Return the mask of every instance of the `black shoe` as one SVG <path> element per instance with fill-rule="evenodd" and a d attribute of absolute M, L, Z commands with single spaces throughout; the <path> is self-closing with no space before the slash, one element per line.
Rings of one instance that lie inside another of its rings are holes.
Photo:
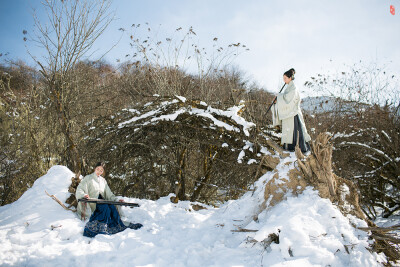
<path fill-rule="evenodd" d="M 139 223 L 133 224 L 134 223 L 130 223 L 128 226 L 128 228 L 135 230 L 137 230 L 141 228 L 142 226 L 143 228 L 143 225 Z"/>

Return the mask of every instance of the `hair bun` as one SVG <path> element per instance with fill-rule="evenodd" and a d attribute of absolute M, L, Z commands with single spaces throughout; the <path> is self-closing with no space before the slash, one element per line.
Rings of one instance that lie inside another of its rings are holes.
<path fill-rule="evenodd" d="M 284 73 L 285 76 L 292 79 L 293 80 L 294 80 L 295 70 L 296 69 L 292 68 L 290 69 Z"/>

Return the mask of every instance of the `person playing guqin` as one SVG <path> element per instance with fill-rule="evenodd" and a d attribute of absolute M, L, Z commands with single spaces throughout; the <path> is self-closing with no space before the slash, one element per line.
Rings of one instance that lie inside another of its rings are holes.
<path fill-rule="evenodd" d="M 135 224 L 129 222 L 125 222 L 120 219 L 125 216 L 119 206 L 117 209 L 113 204 L 101 204 L 78 202 L 77 211 L 78 216 L 83 220 L 89 219 L 85 226 L 83 236 L 93 237 L 99 234 L 104 234 L 111 235 L 122 231 L 128 228 L 135 229 L 140 229 L 143 225 L 139 223 Z M 101 176 L 104 172 L 104 164 L 100 162 L 95 166 L 95 169 L 93 173 L 84 177 L 78 186 L 76 192 L 76 199 L 86 198 L 87 199 L 102 199 L 114 201 L 117 201 L 117 197 L 111 191 L 105 179 Z M 120 198 L 119 202 L 124 202 L 124 200 Z"/>

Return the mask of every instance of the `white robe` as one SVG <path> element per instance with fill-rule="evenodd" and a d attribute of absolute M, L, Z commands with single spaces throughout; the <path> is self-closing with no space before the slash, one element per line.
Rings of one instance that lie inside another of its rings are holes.
<path fill-rule="evenodd" d="M 77 188 L 75 195 L 77 199 L 83 198 L 85 194 L 90 196 L 88 197 L 97 199 L 99 197 L 100 193 L 104 199 L 113 201 L 117 201 L 117 197 L 113 194 L 108 185 L 106 181 L 102 176 L 97 176 L 95 173 L 85 176 L 80 183 Z M 97 205 L 94 203 L 86 203 L 78 202 L 77 210 L 77 214 L 79 218 L 88 219 L 95 210 Z M 121 217 L 124 216 L 118 205 L 118 210 Z"/>
<path fill-rule="evenodd" d="M 285 144 L 293 144 L 294 118 L 297 114 L 301 124 L 305 142 L 309 142 L 311 139 L 306 129 L 303 117 L 300 106 L 301 101 L 299 93 L 292 80 L 290 83 L 286 85 L 282 93 L 278 94 L 276 104 L 274 104 L 272 108 L 273 126 L 280 125 L 282 126 L 282 132 L 281 145 Z"/>

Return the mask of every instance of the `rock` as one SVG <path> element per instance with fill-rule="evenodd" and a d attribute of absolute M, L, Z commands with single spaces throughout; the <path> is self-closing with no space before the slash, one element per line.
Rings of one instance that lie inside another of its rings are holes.
<path fill-rule="evenodd" d="M 204 209 L 208 209 L 206 207 L 196 204 L 192 204 L 192 209 L 196 211 L 198 211 Z"/>
<path fill-rule="evenodd" d="M 261 166 L 267 168 L 267 170 L 274 170 L 279 163 L 280 162 L 280 158 L 278 157 L 274 157 L 271 155 L 268 155 L 264 156 L 261 162 L 262 162 Z"/>

